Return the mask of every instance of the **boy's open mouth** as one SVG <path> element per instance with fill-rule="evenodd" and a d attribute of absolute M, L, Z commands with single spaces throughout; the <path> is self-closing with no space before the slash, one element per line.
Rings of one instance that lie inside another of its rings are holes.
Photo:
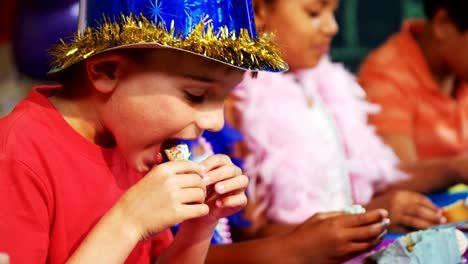
<path fill-rule="evenodd" d="M 162 144 L 161 145 L 159 152 L 162 156 L 163 160 L 164 161 L 168 160 L 167 156 L 164 150 L 172 147 L 177 143 L 179 139 L 178 139 L 172 138 L 174 139 L 170 139 L 164 140 Z"/>

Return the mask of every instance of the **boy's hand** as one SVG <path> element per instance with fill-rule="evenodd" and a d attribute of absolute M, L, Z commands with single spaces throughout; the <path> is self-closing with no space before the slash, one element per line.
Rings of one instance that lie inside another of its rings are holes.
<path fill-rule="evenodd" d="M 336 213 L 316 214 L 310 218 L 289 234 L 290 242 L 286 242 L 285 245 L 289 245 L 295 248 L 301 251 L 294 254 L 302 257 L 304 262 L 317 263 L 342 263 L 351 258 L 371 249 L 380 243 L 387 231 L 386 229 L 389 223 L 387 210 L 380 209 L 367 212 L 363 214 L 349 215 L 340 214 Z"/>
<path fill-rule="evenodd" d="M 125 193 L 117 203 L 115 207 L 129 231 L 135 233 L 139 240 L 147 238 L 157 232 L 161 231 L 188 219 L 201 217 L 207 215 L 209 211 L 208 205 L 204 204 L 206 193 L 206 188 L 202 178 L 202 167 L 197 163 L 187 160 L 180 160 L 178 161 L 170 161 L 154 167 L 147 175 Z"/>
<path fill-rule="evenodd" d="M 199 164 L 204 167 L 204 176 L 203 178 L 207 187 L 207 196 L 205 202 L 210 208 L 209 216 L 203 220 L 212 221 L 216 221 L 220 218 L 228 216 L 242 209 L 247 203 L 245 192 L 249 182 L 247 176 L 243 175 L 241 169 L 233 164 L 230 158 L 225 155 L 213 155 Z"/>
<path fill-rule="evenodd" d="M 442 215 L 440 210 L 428 198 L 421 194 L 416 192 L 400 190 L 393 190 L 388 192 L 385 192 L 373 198 L 366 208 L 370 209 L 375 208 L 386 208 L 389 212 L 389 217 L 392 223 L 389 229 L 393 232 L 405 232 L 417 229 L 425 229 L 435 225 L 446 223 L 446 219 Z"/>

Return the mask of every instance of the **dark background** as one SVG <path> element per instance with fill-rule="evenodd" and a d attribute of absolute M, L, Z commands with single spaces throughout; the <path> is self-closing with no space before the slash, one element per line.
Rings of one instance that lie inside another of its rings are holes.
<path fill-rule="evenodd" d="M 341 0 L 339 8 L 337 12 L 337 21 L 340 26 L 340 32 L 334 40 L 331 54 L 334 61 L 343 61 L 350 70 L 355 71 L 363 58 L 370 51 L 382 43 L 392 34 L 399 31 L 402 20 L 411 17 L 423 17 L 422 0 Z"/>

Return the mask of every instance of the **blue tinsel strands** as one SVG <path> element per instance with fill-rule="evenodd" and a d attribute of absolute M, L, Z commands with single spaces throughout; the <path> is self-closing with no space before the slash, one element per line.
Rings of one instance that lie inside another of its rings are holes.
<path fill-rule="evenodd" d="M 185 38 L 208 14 L 214 29 L 226 26 L 232 31 L 239 33 L 240 29 L 247 29 L 253 38 L 257 38 L 253 16 L 251 1 L 241 0 L 82 0 L 86 2 L 86 26 L 97 27 L 102 21 L 104 13 L 111 18 L 117 19 L 122 15 L 128 15 L 132 14 L 139 15 L 141 14 L 157 24 L 162 22 L 169 26 L 173 20 L 176 32 L 183 33 Z"/>

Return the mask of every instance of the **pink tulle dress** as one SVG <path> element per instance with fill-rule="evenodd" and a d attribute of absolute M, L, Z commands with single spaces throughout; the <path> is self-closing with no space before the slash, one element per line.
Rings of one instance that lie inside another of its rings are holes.
<path fill-rule="evenodd" d="M 378 111 L 378 107 L 367 102 L 363 91 L 356 82 L 353 76 L 340 65 L 332 63 L 328 57 L 324 57 L 316 68 L 288 74 L 260 73 L 255 80 L 248 75 L 234 93 L 239 99 L 236 105 L 240 114 L 240 129 L 244 136 L 249 153 L 244 159 L 244 172 L 251 177 L 251 185 L 249 191 L 250 199 L 258 199 L 262 201 L 260 211 L 265 210 L 268 218 L 281 222 L 300 223 L 317 212 L 324 211 L 340 210 L 353 203 L 366 204 L 374 193 L 384 188 L 390 183 L 407 177 L 397 169 L 398 160 L 392 150 L 381 141 L 367 121 L 367 114 Z"/>

